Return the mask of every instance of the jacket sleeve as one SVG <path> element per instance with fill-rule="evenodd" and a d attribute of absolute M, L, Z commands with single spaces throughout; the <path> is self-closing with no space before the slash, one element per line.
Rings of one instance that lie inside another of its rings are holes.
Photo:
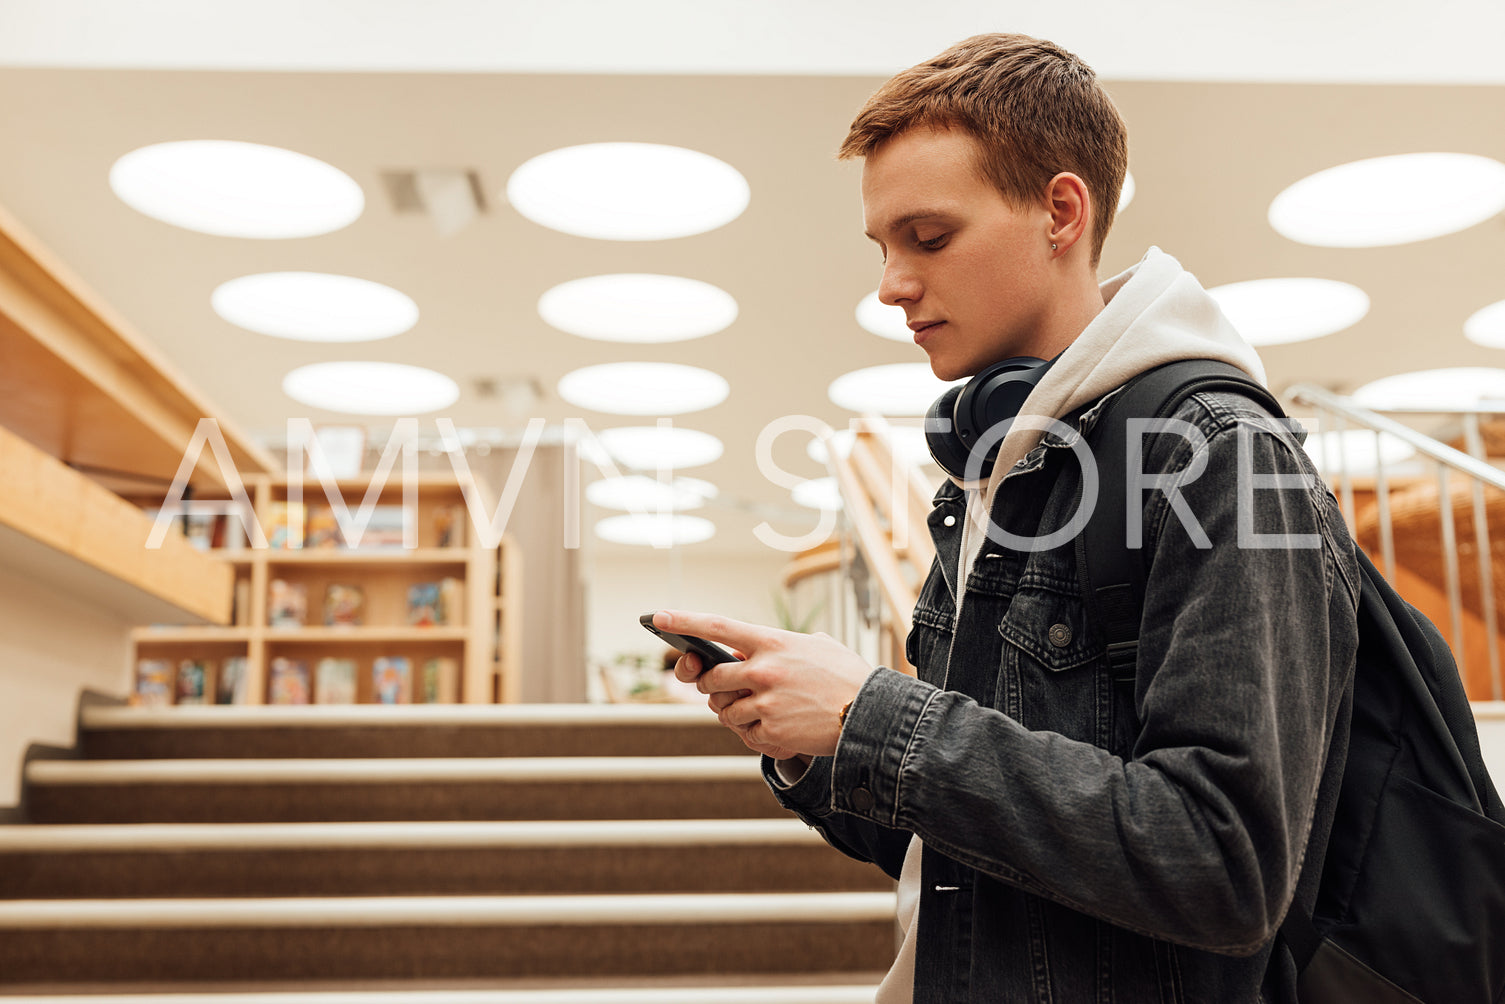
<path fill-rule="evenodd" d="M 1296 887 L 1334 720 L 1354 663 L 1356 589 L 1352 545 L 1325 488 L 1256 488 L 1255 474 L 1313 472 L 1298 446 L 1267 433 L 1240 434 L 1236 414 L 1192 401 L 1205 440 L 1149 450 L 1147 470 L 1188 471 L 1176 488 L 1213 546 L 1199 548 L 1164 492 L 1149 492 L 1144 509 L 1146 547 L 1152 547 L 1133 696 L 1140 728 L 1127 758 L 1053 732 L 1031 731 L 1001 712 L 893 671 L 874 672 L 852 705 L 829 771 L 829 804 L 846 818 L 914 832 L 932 849 L 1004 882 L 1152 937 L 1228 954 L 1253 953 L 1274 934 Z M 1317 546 L 1253 546 L 1272 537 L 1284 533 Z"/>
<path fill-rule="evenodd" d="M 762 761 L 764 777 L 780 804 L 794 812 L 836 849 L 858 860 L 875 864 L 896 881 L 899 877 L 905 854 L 912 836 L 908 831 L 878 824 L 870 820 L 833 811 L 831 804 L 831 757 L 815 757 L 798 781 L 789 784 L 779 775 L 775 761 L 765 755 Z"/>

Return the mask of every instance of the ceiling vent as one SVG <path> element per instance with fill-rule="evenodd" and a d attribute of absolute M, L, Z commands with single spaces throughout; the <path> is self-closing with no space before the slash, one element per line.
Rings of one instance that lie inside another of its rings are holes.
<path fill-rule="evenodd" d="M 485 208 L 483 189 L 477 171 L 462 169 L 417 169 L 382 171 L 381 177 L 394 212 L 401 214 L 421 213 L 430 217 L 441 236 L 451 236 L 468 226 Z"/>

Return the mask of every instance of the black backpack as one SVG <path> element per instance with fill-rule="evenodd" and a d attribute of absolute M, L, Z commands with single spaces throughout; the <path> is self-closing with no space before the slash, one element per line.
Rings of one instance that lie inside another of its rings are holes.
<path fill-rule="evenodd" d="M 1358 552 L 1362 582 L 1350 741 L 1332 832 L 1328 842 L 1313 916 L 1293 907 L 1279 929 L 1300 968 L 1299 995 L 1304 1004 L 1505 1002 L 1505 810 L 1484 765 L 1472 713 L 1451 652 L 1437 628 L 1396 593 L 1362 551 Z M 1143 554 L 1126 546 L 1124 505 L 1144 502 L 1126 499 L 1127 419 L 1169 417 L 1190 395 L 1202 391 L 1231 391 L 1253 400 L 1281 419 L 1285 413 L 1270 394 L 1237 368 L 1205 359 L 1164 364 L 1136 378 L 1110 400 L 1089 436 L 1100 478 L 1099 503 L 1075 544 L 1085 600 L 1106 627 L 1109 657 L 1118 675 L 1132 674 L 1145 586 Z"/>

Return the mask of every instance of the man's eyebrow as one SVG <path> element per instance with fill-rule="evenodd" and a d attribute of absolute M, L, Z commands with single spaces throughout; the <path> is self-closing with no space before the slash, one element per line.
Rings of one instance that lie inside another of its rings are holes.
<path fill-rule="evenodd" d="M 937 217 L 949 217 L 951 213 L 938 209 L 924 209 L 905 214 L 889 222 L 887 229 L 891 231 L 899 229 L 918 220 Z M 879 240 L 872 231 L 865 231 L 865 236 L 874 241 Z"/>

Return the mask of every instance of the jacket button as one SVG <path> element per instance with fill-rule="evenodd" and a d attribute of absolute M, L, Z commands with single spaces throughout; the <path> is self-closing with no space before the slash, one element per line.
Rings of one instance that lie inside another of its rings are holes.
<path fill-rule="evenodd" d="M 954 515 L 949 515 L 944 518 L 943 522 L 946 527 L 955 527 L 957 520 Z"/>
<path fill-rule="evenodd" d="M 1058 623 L 1049 627 L 1048 634 L 1049 643 L 1058 648 L 1062 648 L 1070 644 L 1072 637 L 1072 631 L 1068 624 Z"/>
<path fill-rule="evenodd" d="M 866 787 L 858 787 L 852 791 L 849 800 L 852 808 L 858 812 L 863 813 L 871 811 L 876 803 L 873 795 Z"/>

